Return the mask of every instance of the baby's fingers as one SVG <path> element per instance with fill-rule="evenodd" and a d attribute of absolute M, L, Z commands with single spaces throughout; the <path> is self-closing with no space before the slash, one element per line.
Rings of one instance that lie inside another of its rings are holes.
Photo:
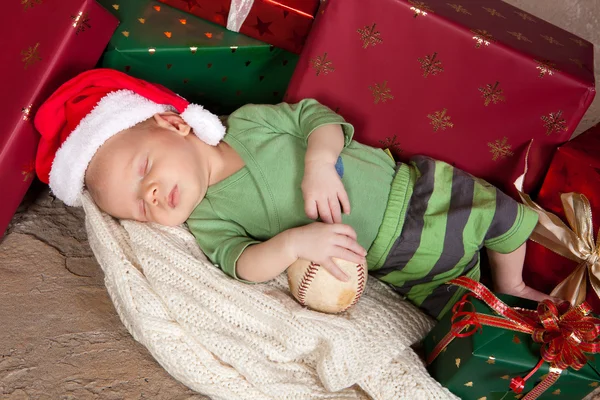
<path fill-rule="evenodd" d="M 331 258 L 328 258 L 326 261 L 321 264 L 327 271 L 337 279 L 344 282 L 348 281 L 350 278 L 344 271 L 335 264 Z"/>

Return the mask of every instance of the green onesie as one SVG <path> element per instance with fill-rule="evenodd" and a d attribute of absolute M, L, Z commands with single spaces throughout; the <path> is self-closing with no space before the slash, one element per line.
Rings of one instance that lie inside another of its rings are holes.
<path fill-rule="evenodd" d="M 459 294 L 443 288 L 447 279 L 464 274 L 478 279 L 479 275 L 479 249 L 484 245 L 500 252 L 512 252 L 527 239 L 537 220 L 537 214 L 516 202 L 492 186 L 443 162 L 421 157 L 408 164 L 397 164 L 383 151 L 352 141 L 353 127 L 328 108 L 310 98 L 296 104 L 262 105 L 246 105 L 230 115 L 224 141 L 237 151 L 245 163 L 245 167 L 224 180 L 209 187 L 205 197 L 186 222 L 205 254 L 226 273 L 235 278 L 236 262 L 246 247 L 269 239 L 285 230 L 314 222 L 305 215 L 301 184 L 304 172 L 304 159 L 309 135 L 321 125 L 341 123 L 345 137 L 344 147 L 336 166 L 350 200 L 351 214 L 342 216 L 344 223 L 354 227 L 359 243 L 369 251 L 367 258 L 370 271 L 434 317 L 440 317 Z"/>

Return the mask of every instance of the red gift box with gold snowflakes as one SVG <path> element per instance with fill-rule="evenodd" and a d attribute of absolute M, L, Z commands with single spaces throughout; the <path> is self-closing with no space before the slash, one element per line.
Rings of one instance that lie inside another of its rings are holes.
<path fill-rule="evenodd" d="M 163 3 L 223 26 L 230 30 L 238 32 L 294 53 L 299 53 L 309 32 L 319 5 L 319 0 L 157 0 Z"/>
<path fill-rule="evenodd" d="M 523 156 L 529 142 L 534 139 L 529 159 L 530 167 L 525 188 L 530 191 L 541 182 L 556 146 L 568 140 L 594 97 L 593 46 L 588 42 L 499 0 L 379 0 L 368 5 L 363 0 L 325 0 L 320 9 L 286 94 L 285 101 L 292 102 L 308 97 L 315 98 L 343 116 L 356 127 L 355 140 L 369 145 L 389 148 L 397 159 L 404 161 L 416 154 L 424 154 L 450 163 L 490 182 L 513 194 L 512 182 L 522 171 Z"/>
<path fill-rule="evenodd" d="M 5 95 L 0 98 L 0 114 L 4 124 L 0 137 L 0 185 L 5 189 L 0 197 L 0 238 L 35 176 L 35 158 L 39 135 L 34 129 L 33 118 L 38 107 L 58 86 L 78 73 L 95 66 L 118 23 L 117 19 L 93 0 L 21 0 L 4 2 L 0 19 L 0 31 L 4 39 L 0 55 L 4 72 L 2 82 L 2 91 Z"/>

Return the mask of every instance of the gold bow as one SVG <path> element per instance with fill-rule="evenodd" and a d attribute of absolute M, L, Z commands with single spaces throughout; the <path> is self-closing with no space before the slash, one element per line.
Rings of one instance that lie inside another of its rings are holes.
<path fill-rule="evenodd" d="M 569 276 L 556 286 L 550 295 L 569 301 L 573 307 L 584 302 L 586 297 L 586 277 L 589 277 L 593 289 L 600 298 L 600 229 L 595 243 L 594 239 L 591 207 L 588 199 L 583 194 L 575 193 L 567 193 L 561 194 L 561 200 L 570 229 L 558 216 L 546 211 L 532 200 L 529 196 L 522 191 L 524 177 L 524 173 L 515 183 L 523 202 L 538 213 L 539 219 L 530 239 L 566 258 L 579 262 L 578 266 Z"/>

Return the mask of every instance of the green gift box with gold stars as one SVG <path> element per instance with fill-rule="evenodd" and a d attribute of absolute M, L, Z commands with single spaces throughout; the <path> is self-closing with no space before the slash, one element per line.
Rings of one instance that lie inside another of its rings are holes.
<path fill-rule="evenodd" d="M 516 393 L 510 389 L 511 379 L 518 377 L 526 377 L 540 361 L 540 345 L 534 342 L 530 334 L 485 325 L 476 333 L 466 337 L 455 337 L 428 367 L 430 374 L 453 393 L 464 400 L 508 400 L 523 398 L 549 374 L 550 366 L 546 361 L 527 381 L 522 393 Z M 564 370 L 556 382 L 536 399 L 542 400 L 573 400 L 582 399 L 600 385 L 600 363 L 597 356 L 588 354 L 588 363 L 577 371 L 571 368 Z M 450 332 L 452 312 L 450 312 L 435 327 L 424 340 L 425 355 L 430 355 L 438 343 Z M 506 295 L 497 296 L 510 307 L 518 307 L 532 310 L 536 309 L 537 303 Z M 473 311 L 487 315 L 496 315 L 494 311 L 481 301 L 472 297 Z"/>
<path fill-rule="evenodd" d="M 214 113 L 227 114 L 246 103 L 277 103 L 281 101 L 298 59 L 297 55 L 238 33 L 232 32 L 223 27 L 167 6 L 156 1 L 142 0 L 100 0 L 98 1 L 120 19 L 120 25 L 111 40 L 100 63 L 100 67 L 117 69 L 139 78 L 164 85 L 192 102 L 201 104 Z"/>

